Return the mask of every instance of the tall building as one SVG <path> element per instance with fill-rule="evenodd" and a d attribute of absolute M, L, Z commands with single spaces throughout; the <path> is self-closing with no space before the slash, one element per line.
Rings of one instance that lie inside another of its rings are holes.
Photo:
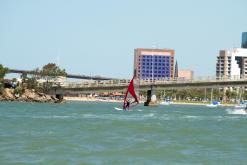
<path fill-rule="evenodd" d="M 137 78 L 147 80 L 153 80 L 151 79 L 158 80 L 174 78 L 174 50 L 162 49 L 147 49 L 137 48 L 139 49 L 135 49 L 134 60 L 134 74 L 135 72 Z"/>
<path fill-rule="evenodd" d="M 242 46 L 240 47 L 245 48 L 247 49 L 247 32 L 243 32 L 242 35 Z"/>
<path fill-rule="evenodd" d="M 216 77 L 220 79 L 230 79 L 247 78 L 247 49 L 239 48 L 235 48 L 231 51 L 223 50 L 220 51 L 218 57 L 217 55 L 216 70 Z"/>

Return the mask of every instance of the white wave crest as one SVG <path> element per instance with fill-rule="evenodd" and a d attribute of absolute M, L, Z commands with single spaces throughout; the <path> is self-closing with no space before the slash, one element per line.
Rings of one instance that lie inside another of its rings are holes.
<path fill-rule="evenodd" d="M 247 111 L 244 109 L 235 109 L 231 110 L 233 109 L 228 109 L 226 110 L 228 114 L 241 115 L 246 115 L 247 113 Z"/>
<path fill-rule="evenodd" d="M 148 113 L 150 114 L 145 114 L 144 117 L 153 117 L 154 115 L 154 113 Z"/>

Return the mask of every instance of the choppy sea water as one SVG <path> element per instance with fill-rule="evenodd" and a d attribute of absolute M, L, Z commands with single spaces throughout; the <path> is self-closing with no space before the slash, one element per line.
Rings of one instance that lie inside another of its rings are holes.
<path fill-rule="evenodd" d="M 6 102 L 0 102 L 0 164 L 57 164 L 61 165 L 66 164 L 146 164 L 222 164 L 247 164 L 247 115 L 240 113 L 234 113 L 231 109 L 222 107 L 216 109 L 203 106 L 175 105 L 152 107 L 145 107 L 141 105 L 137 107 L 132 111 L 118 111 L 113 108 L 121 105 L 117 103 L 72 102 L 64 104 L 8 103 Z"/>

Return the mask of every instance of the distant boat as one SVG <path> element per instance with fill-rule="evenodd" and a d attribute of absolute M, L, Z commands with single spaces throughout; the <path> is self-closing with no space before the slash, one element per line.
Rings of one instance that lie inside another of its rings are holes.
<path fill-rule="evenodd" d="M 241 100 L 239 104 L 234 106 L 236 110 L 237 109 L 246 109 L 247 107 L 247 103 L 242 101 Z"/>
<path fill-rule="evenodd" d="M 159 104 L 162 105 L 170 105 L 172 103 L 169 101 L 163 101 Z"/>
<path fill-rule="evenodd" d="M 223 105 L 218 101 L 212 101 L 211 103 L 206 105 L 208 107 L 218 107 Z"/>
<path fill-rule="evenodd" d="M 159 103 L 161 104 L 159 105 L 170 105 L 171 103 L 169 97 L 167 100 L 165 96 L 165 92 L 164 90 L 163 97 L 163 101 Z"/>
<path fill-rule="evenodd" d="M 211 103 L 206 105 L 208 107 L 218 107 L 218 105 L 217 104 L 213 104 L 211 101 Z"/>
<path fill-rule="evenodd" d="M 172 102 L 168 99 L 164 99 L 161 103 L 160 101 L 160 105 L 170 105 L 171 103 Z"/>
<path fill-rule="evenodd" d="M 247 105 L 245 101 L 242 101 L 242 91 L 241 89 L 239 96 L 239 104 L 234 106 L 236 110 L 237 109 L 246 109 L 246 107 Z"/>
<path fill-rule="evenodd" d="M 205 105 L 208 107 L 214 108 L 215 107 L 221 106 L 220 102 L 218 101 L 213 101 L 213 88 L 211 91 L 211 99 L 209 100 L 211 100 L 210 104 Z"/>

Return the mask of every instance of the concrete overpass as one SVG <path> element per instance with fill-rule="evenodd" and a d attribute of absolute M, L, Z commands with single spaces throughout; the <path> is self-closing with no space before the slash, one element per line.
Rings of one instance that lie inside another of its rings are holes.
<path fill-rule="evenodd" d="M 154 89 L 159 89 L 163 90 L 168 89 L 182 89 L 203 88 L 214 88 L 235 87 L 242 87 L 247 86 L 247 79 L 237 79 L 233 80 L 205 80 L 183 81 L 166 81 L 146 82 L 144 81 L 140 82 L 140 90 L 144 91 L 144 90 L 149 90 L 152 85 Z M 53 91 L 54 90 L 59 93 L 86 93 L 101 92 L 122 91 L 126 91 L 128 85 L 128 81 L 122 82 L 120 80 L 116 81 L 109 81 L 112 83 L 86 83 L 82 84 L 82 83 L 78 84 L 74 83 L 68 83 L 60 84 L 60 86 L 54 87 Z"/>
<path fill-rule="evenodd" d="M 81 75 L 71 74 L 67 74 L 66 77 L 69 78 L 77 79 L 90 80 L 113 80 L 114 78 L 103 77 L 99 76 L 91 76 Z M 9 69 L 8 73 L 12 73 L 23 74 L 37 74 L 37 72 L 30 70 L 23 70 L 13 69 Z"/>

